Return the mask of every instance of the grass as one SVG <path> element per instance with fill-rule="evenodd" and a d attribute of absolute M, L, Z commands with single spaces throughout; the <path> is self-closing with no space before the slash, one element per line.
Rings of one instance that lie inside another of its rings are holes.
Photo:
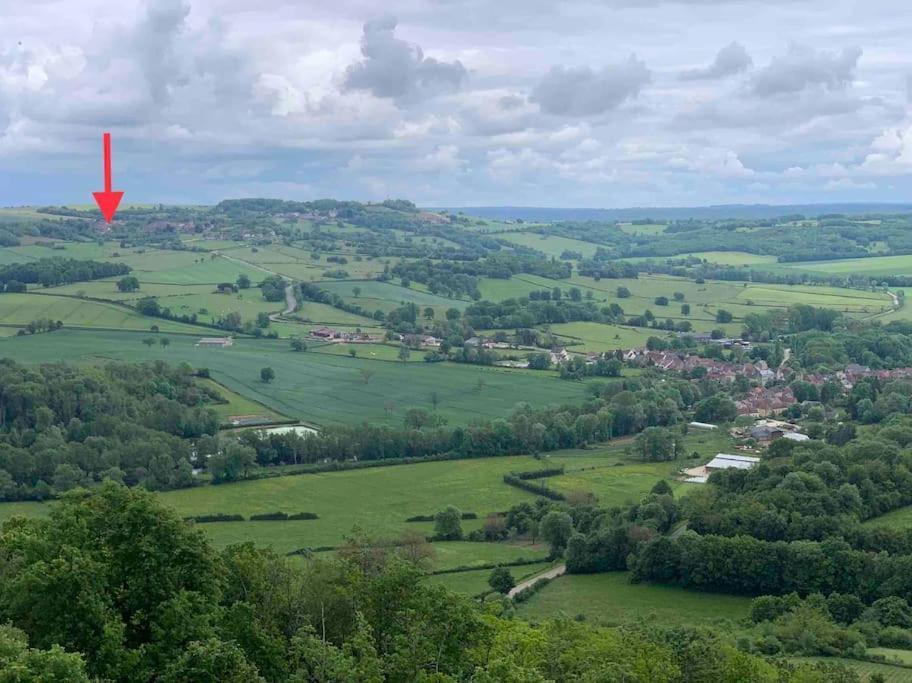
<path fill-rule="evenodd" d="M 792 657 L 788 660 L 798 663 L 804 662 L 809 663 L 840 664 L 858 673 L 862 681 L 869 681 L 872 674 L 881 674 L 885 683 L 907 683 L 912 677 L 912 671 L 906 668 L 873 662 L 865 662 L 851 659 L 834 657 Z"/>
<path fill-rule="evenodd" d="M 470 302 L 466 300 L 439 296 L 423 290 L 414 285 L 408 288 L 390 282 L 343 280 L 341 281 L 324 281 L 319 283 L 319 287 L 344 298 L 347 303 L 358 305 L 369 311 L 380 310 L 389 311 L 405 303 L 411 302 L 422 308 L 433 307 L 436 313 L 441 314 L 448 308 L 464 309 Z M 355 287 L 360 288 L 359 296 L 355 296 L 353 291 Z"/>
<path fill-rule="evenodd" d="M 197 384 L 216 390 L 228 402 L 224 404 L 216 404 L 210 405 L 226 424 L 230 416 L 247 415 L 259 415 L 270 421 L 281 421 L 287 419 L 287 417 L 260 404 L 246 398 L 211 379 L 196 379 Z"/>
<path fill-rule="evenodd" d="M 470 596 L 475 596 L 489 590 L 488 579 L 491 574 L 491 569 L 476 570 L 454 573 L 434 575 L 427 577 L 426 582 L 435 585 L 442 585 L 454 592 Z M 544 571 L 551 567 L 553 563 L 545 562 L 512 567 L 508 568 L 517 582 Z"/>
<path fill-rule="evenodd" d="M 126 332 L 96 332 L 66 329 L 49 334 L 0 339 L 0 357 L 9 357 L 24 363 L 66 361 L 90 363 L 108 359 L 127 361 L 165 360 L 172 363 L 187 362 L 196 367 L 209 367 L 213 379 L 236 392 L 285 415 L 314 424 L 371 422 L 400 425 L 405 411 L 411 407 L 432 408 L 432 394 L 438 398 L 437 412 L 452 424 L 507 415 L 520 400 L 539 406 L 582 400 L 586 384 L 561 380 L 549 373 L 446 363 L 437 364 L 390 362 L 312 352 L 294 353 L 286 340 L 238 339 L 232 348 L 218 349 L 196 347 L 197 336 L 172 337 L 169 348 L 147 347 L 141 343 L 145 335 Z M 272 366 L 277 378 L 268 385 L 259 380 L 260 368 Z M 364 371 L 372 373 L 367 384 L 362 380 Z"/>
<path fill-rule="evenodd" d="M 905 529 L 912 528 L 912 506 L 904 506 L 880 516 L 866 520 L 862 525 L 869 526 L 879 526 L 897 529 Z"/>
<path fill-rule="evenodd" d="M 625 326 L 611 325 L 593 322 L 573 322 L 550 325 L 548 329 L 573 351 L 582 352 L 602 352 L 646 346 L 646 342 L 650 336 L 667 337 L 667 332 Z"/>
<path fill-rule="evenodd" d="M 711 624 L 729 620 L 740 620 L 747 617 L 751 599 L 747 597 L 705 593 L 669 586 L 650 584 L 630 584 L 627 571 L 590 575 L 567 575 L 553 581 L 541 589 L 527 601 L 518 606 L 519 616 L 533 620 L 548 618 L 560 613 L 573 617 L 579 615 L 596 622 L 612 625 L 636 619 L 645 619 L 664 626 L 684 624 Z"/>
<path fill-rule="evenodd" d="M 729 435 L 719 432 L 692 432 L 684 437 L 684 452 L 689 456 L 697 452 L 699 460 L 681 459 L 663 462 L 644 462 L 628 454 L 632 439 L 626 439 L 607 444 L 595 450 L 562 451 L 543 457 L 548 466 L 559 465 L 565 467 L 565 474 L 547 479 L 547 485 L 566 494 L 576 491 L 584 491 L 596 495 L 601 505 L 611 506 L 635 503 L 648 493 L 658 480 L 670 477 L 682 467 L 693 466 L 698 462 L 704 462 L 718 453 L 731 449 L 732 443 Z M 673 480 L 672 486 L 679 496 L 692 486 Z"/>
<path fill-rule="evenodd" d="M 0 323 L 16 325 L 23 325 L 40 318 L 63 321 L 65 327 L 78 327 L 101 328 L 111 330 L 124 330 L 147 331 L 154 323 L 163 332 L 204 333 L 205 329 L 171 321 L 149 318 L 133 311 L 126 307 L 111 303 L 82 300 L 76 298 L 48 294 L 26 293 L 0 294 Z"/>
<path fill-rule="evenodd" d="M 497 238 L 534 249 L 544 253 L 548 256 L 559 258 L 564 251 L 571 251 L 580 253 L 585 257 L 589 257 L 595 254 L 597 248 L 596 244 L 575 239 L 529 232 L 509 232 L 496 235 Z"/>
<path fill-rule="evenodd" d="M 779 264 L 783 268 L 808 272 L 841 275 L 856 274 L 874 277 L 884 275 L 912 275 L 912 255 L 896 255 L 894 256 L 875 256 L 859 258 L 824 261 L 792 262 Z"/>
<path fill-rule="evenodd" d="M 867 649 L 867 654 L 872 655 L 885 657 L 889 661 L 894 661 L 905 665 L 912 666 L 912 651 L 891 648 L 879 647 Z"/>
<path fill-rule="evenodd" d="M 398 362 L 399 346 L 384 344 L 358 344 L 334 343 L 324 345 L 314 350 L 318 353 L 324 353 L 332 355 L 350 356 L 352 351 L 359 357 L 377 360 L 394 361 Z M 425 351 L 411 350 L 408 362 L 424 362 Z"/>

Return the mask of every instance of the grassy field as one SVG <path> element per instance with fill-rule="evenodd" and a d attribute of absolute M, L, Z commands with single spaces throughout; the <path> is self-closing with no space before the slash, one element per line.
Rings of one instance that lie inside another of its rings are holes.
<path fill-rule="evenodd" d="M 388 344 L 369 344 L 357 343 L 353 344 L 341 343 L 325 344 L 313 351 L 317 353 L 324 353 L 332 355 L 351 356 L 351 351 L 355 352 L 356 356 L 375 360 L 398 361 L 399 346 Z M 424 351 L 412 351 L 407 362 L 424 362 Z"/>
<path fill-rule="evenodd" d="M 585 383 L 563 381 L 548 373 L 466 365 L 391 362 L 310 352 L 294 353 L 285 340 L 238 339 L 232 348 L 216 349 L 196 347 L 197 337 L 172 337 L 169 348 L 147 347 L 141 341 L 147 335 L 124 332 L 94 332 L 66 329 L 50 334 L 0 339 L 0 357 L 9 357 L 22 362 L 48 362 L 57 361 L 94 362 L 107 359 L 128 361 L 165 360 L 172 363 L 187 362 L 196 367 L 208 367 L 214 379 L 232 390 L 283 414 L 315 424 L 368 422 L 399 424 L 408 407 L 432 408 L 431 397 L 435 392 L 438 399 L 437 412 L 453 424 L 508 414 L 519 400 L 540 406 L 581 400 L 585 393 Z M 258 378 L 261 367 L 273 367 L 277 378 L 267 385 Z M 373 373 L 365 384 L 362 371 Z"/>
<path fill-rule="evenodd" d="M 187 333 L 205 333 L 205 329 L 172 321 L 150 318 L 137 313 L 124 306 L 110 303 L 82 300 L 72 297 L 32 293 L 0 294 L 0 322 L 9 325 L 24 325 L 36 319 L 45 318 L 63 322 L 65 327 L 77 327 L 100 328 L 112 330 L 133 330 L 138 331 L 149 330 L 151 325 L 157 325 L 162 332 Z"/>
<path fill-rule="evenodd" d="M 856 274 L 874 277 L 885 275 L 912 275 L 912 255 L 897 255 L 895 256 L 875 256 L 859 258 L 824 261 L 792 262 L 779 264 L 783 268 L 815 273 L 843 275 Z"/>
<path fill-rule="evenodd" d="M 880 674 L 886 683 L 908 683 L 912 678 L 912 669 L 884 664 L 854 660 L 845 658 L 827 657 L 791 657 L 789 661 L 800 662 L 840 664 L 858 673 L 862 681 L 867 682 L 873 674 Z"/>
<path fill-rule="evenodd" d="M 728 620 L 738 620 L 747 618 L 751 598 L 746 597 L 705 593 L 668 586 L 649 584 L 630 584 L 627 571 L 590 575 L 568 575 L 552 581 L 526 602 L 519 604 L 518 611 L 520 616 L 532 620 L 548 618 L 560 613 L 573 617 L 581 614 L 588 620 L 611 625 L 635 619 L 646 619 L 665 626 L 680 624 L 708 624 Z"/>
<path fill-rule="evenodd" d="M 407 288 L 391 282 L 343 280 L 345 281 L 324 281 L 319 284 L 320 288 L 343 297 L 348 303 L 358 305 L 369 311 L 378 310 L 388 311 L 410 302 L 422 308 L 433 307 L 436 313 L 441 314 L 448 308 L 464 309 L 470 302 L 467 300 L 438 296 L 414 286 Z M 356 298 L 353 291 L 356 287 L 361 290 Z"/>
<path fill-rule="evenodd" d="M 496 235 L 497 238 L 534 249 L 544 253 L 548 256 L 559 258 L 564 251 L 571 251 L 580 253 L 585 257 L 589 257 L 595 254 L 597 248 L 596 244 L 575 239 L 529 232 L 509 232 Z"/>
<path fill-rule="evenodd" d="M 636 502 L 646 495 L 658 480 L 668 478 L 681 468 L 693 466 L 698 462 L 704 462 L 720 452 L 726 452 L 732 448 L 731 438 L 723 432 L 698 432 L 694 431 L 684 437 L 684 452 L 686 456 L 675 461 L 657 462 L 644 462 L 628 454 L 632 439 L 620 439 L 592 450 L 569 450 L 543 456 L 543 460 L 548 466 L 559 465 L 564 467 L 565 473 L 559 476 L 547 478 L 546 485 L 566 494 L 576 491 L 584 491 L 596 495 L 600 503 L 607 506 L 622 505 Z M 672 486 L 679 495 L 687 491 L 692 485 L 677 481 L 671 481 Z M 696 452 L 698 459 L 690 459 Z"/>
<path fill-rule="evenodd" d="M 611 325 L 592 322 L 575 322 L 550 325 L 547 329 L 557 336 L 570 350 L 578 352 L 604 352 L 619 349 L 627 349 L 645 346 L 646 342 L 650 336 L 667 337 L 667 332 L 623 326 Z"/>
<path fill-rule="evenodd" d="M 224 404 L 215 404 L 211 406 L 223 421 L 223 423 L 227 423 L 230 416 L 249 415 L 258 415 L 270 421 L 281 421 L 289 418 L 247 398 L 210 379 L 196 379 L 197 383 L 215 390 L 228 402 Z"/>
<path fill-rule="evenodd" d="M 880 526 L 899 529 L 907 529 L 912 527 L 912 506 L 905 506 L 892 511 L 884 515 L 866 520 L 863 524 L 866 526 Z"/>
<path fill-rule="evenodd" d="M 429 576 L 426 581 L 431 584 L 442 585 L 452 591 L 470 596 L 475 596 L 489 590 L 488 579 L 491 573 L 491 569 L 475 570 L 455 573 L 441 574 Z M 552 566 L 548 561 L 533 564 L 511 567 L 509 569 L 515 581 L 517 582 L 546 570 Z"/>

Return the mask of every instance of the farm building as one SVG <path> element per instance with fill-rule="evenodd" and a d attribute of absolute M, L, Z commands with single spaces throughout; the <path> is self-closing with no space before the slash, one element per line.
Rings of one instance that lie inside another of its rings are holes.
<path fill-rule="evenodd" d="M 326 327 L 320 327 L 318 328 L 311 329 L 310 333 L 312 336 L 326 339 L 330 339 L 339 335 L 334 329 Z"/>
<path fill-rule="evenodd" d="M 223 348 L 233 346 L 233 337 L 226 337 L 224 338 L 201 338 L 195 345 L 199 347 L 206 347 Z"/>
<path fill-rule="evenodd" d="M 688 427 L 696 429 L 709 430 L 714 430 L 718 429 L 717 425 L 701 422 L 693 421 L 688 423 Z"/>
<path fill-rule="evenodd" d="M 804 442 L 810 440 L 810 436 L 796 432 L 790 432 L 784 434 L 782 438 L 792 441 L 799 442 Z"/>
<path fill-rule="evenodd" d="M 750 428 L 749 433 L 750 437 L 762 443 L 767 443 L 782 437 L 786 434 L 783 429 L 767 424 L 759 424 Z"/>
<path fill-rule="evenodd" d="M 687 476 L 686 481 L 690 483 L 705 483 L 712 472 L 729 469 L 740 469 L 744 470 L 751 469 L 761 460 L 756 457 L 720 453 L 703 466 L 689 469 L 683 472 Z"/>

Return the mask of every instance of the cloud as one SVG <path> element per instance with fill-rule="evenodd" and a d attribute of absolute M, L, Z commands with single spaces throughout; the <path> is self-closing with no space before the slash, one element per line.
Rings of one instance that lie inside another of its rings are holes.
<path fill-rule="evenodd" d="M 147 82 L 152 99 L 157 103 L 165 102 L 169 98 L 171 85 L 184 80 L 180 54 L 175 49 L 175 39 L 183 28 L 186 19 L 190 12 L 190 5 L 184 0 L 156 0 L 148 5 L 144 19 L 138 25 L 133 37 L 133 48 L 136 52 L 138 61 Z"/>
<path fill-rule="evenodd" d="M 753 62 L 745 47 L 737 42 L 733 42 L 719 50 L 713 62 L 706 67 L 688 70 L 682 73 L 680 77 L 683 80 L 705 80 L 722 78 L 743 72 L 751 67 Z"/>
<path fill-rule="evenodd" d="M 601 114 L 636 96 L 651 79 L 651 74 L 644 63 L 632 54 L 627 61 L 616 65 L 609 65 L 596 72 L 589 67 L 566 68 L 555 65 L 532 90 L 529 100 L 539 105 L 542 112 L 562 116 L 589 116 Z"/>
<path fill-rule="evenodd" d="M 785 55 L 774 58 L 769 65 L 756 73 L 751 82 L 751 89 L 754 94 L 766 97 L 799 92 L 807 88 L 818 86 L 831 90 L 843 88 L 854 80 L 854 73 L 862 51 L 859 47 L 847 47 L 838 53 L 795 45 L 791 45 Z"/>
<path fill-rule="evenodd" d="M 424 56 L 421 47 L 396 38 L 394 34 L 397 23 L 395 18 L 388 16 L 364 24 L 361 45 L 363 60 L 348 67 L 345 74 L 344 87 L 350 90 L 367 90 L 377 97 L 394 99 L 424 96 L 442 91 L 457 89 L 467 76 L 467 71 L 460 61 L 444 62 Z"/>

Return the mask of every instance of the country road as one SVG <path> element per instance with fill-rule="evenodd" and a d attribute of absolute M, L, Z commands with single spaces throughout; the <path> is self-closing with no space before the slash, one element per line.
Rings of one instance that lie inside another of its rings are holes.
<path fill-rule="evenodd" d="M 546 571 L 528 578 L 522 581 L 509 591 L 508 597 L 513 598 L 516 594 L 542 580 L 547 579 L 554 579 L 566 573 L 566 564 L 561 564 Z"/>

